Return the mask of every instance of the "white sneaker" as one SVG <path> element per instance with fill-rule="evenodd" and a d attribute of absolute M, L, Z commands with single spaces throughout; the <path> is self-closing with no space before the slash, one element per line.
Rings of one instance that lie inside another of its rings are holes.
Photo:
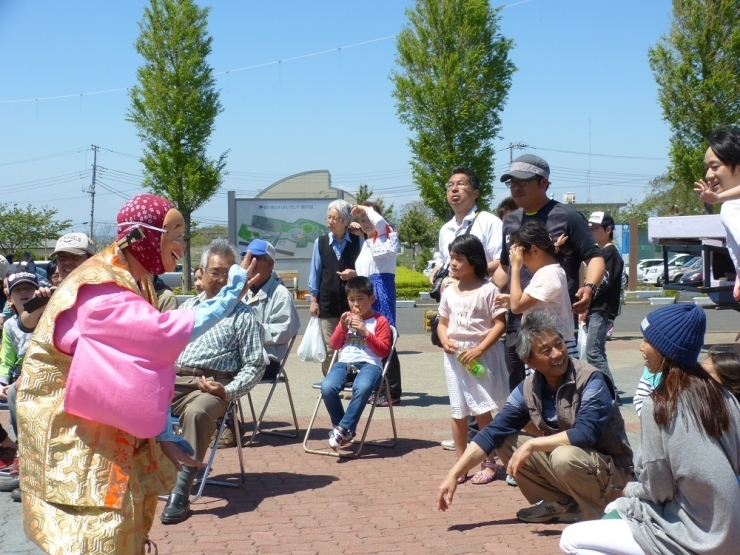
<path fill-rule="evenodd" d="M 441 443 L 442 448 L 445 450 L 451 451 L 455 451 L 456 450 L 454 442 L 454 440 L 450 439 L 446 440 L 443 440 Z"/>

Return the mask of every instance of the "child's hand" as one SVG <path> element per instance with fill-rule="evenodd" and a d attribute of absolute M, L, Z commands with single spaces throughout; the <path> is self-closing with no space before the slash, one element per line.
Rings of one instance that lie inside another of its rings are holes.
<path fill-rule="evenodd" d="M 458 346 L 455 342 L 448 339 L 444 339 L 440 338 L 444 351 L 449 354 L 454 354 L 458 351 Z"/>
<path fill-rule="evenodd" d="M 351 312 L 347 311 L 340 316 L 340 323 L 344 331 L 347 331 L 349 326 L 350 319 L 351 319 L 353 315 Z"/>
<path fill-rule="evenodd" d="M 510 248 L 509 256 L 511 267 L 519 269 L 523 266 L 523 254 L 524 250 L 523 246 L 516 244 Z"/>
<path fill-rule="evenodd" d="M 463 364 L 467 364 L 473 360 L 481 356 L 482 353 L 477 347 L 472 349 L 467 349 L 463 351 L 459 355 L 458 360 Z"/>
<path fill-rule="evenodd" d="M 355 330 L 364 337 L 369 333 L 367 329 L 361 316 L 357 315 L 353 315 L 350 321 L 350 327 Z"/>
<path fill-rule="evenodd" d="M 508 309 L 511 307 L 510 294 L 498 294 L 494 299 L 494 308 L 504 308 Z"/>

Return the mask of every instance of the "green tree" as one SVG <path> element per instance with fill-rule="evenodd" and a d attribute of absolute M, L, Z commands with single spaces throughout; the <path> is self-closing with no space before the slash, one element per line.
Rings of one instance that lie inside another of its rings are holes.
<path fill-rule="evenodd" d="M 431 210 L 421 202 L 416 201 L 408 204 L 403 207 L 403 213 L 400 220 L 398 232 L 400 240 L 413 246 L 414 248 L 412 267 L 416 269 L 416 246 L 430 248 L 434 248 L 437 243 L 438 237 L 438 233 L 442 223 Z"/>
<path fill-rule="evenodd" d="M 53 209 L 38 210 L 29 205 L 24 209 L 19 207 L 15 204 L 2 204 L 0 208 L 0 250 L 4 256 L 13 255 L 19 258 L 23 251 L 32 249 L 39 250 L 44 247 L 46 239 L 56 239 L 72 224 L 71 220 L 58 221 L 54 219 L 58 211 Z"/>
<path fill-rule="evenodd" d="M 694 182 L 704 174 L 703 158 L 708 145 L 708 137 L 715 128 L 737 123 L 740 118 L 740 27 L 736 24 L 740 18 L 740 0 L 673 0 L 673 20 L 668 34 L 663 36 L 658 44 L 649 49 L 649 62 L 659 88 L 659 98 L 664 118 L 671 126 L 669 179 L 678 189 L 691 191 Z M 690 194 L 677 191 L 674 196 L 678 199 L 691 198 Z M 693 211 L 693 204 L 679 205 L 685 211 Z"/>
<path fill-rule="evenodd" d="M 200 8 L 191 0 L 151 0 L 139 25 L 141 32 L 135 43 L 135 48 L 145 61 L 137 70 L 138 83 L 130 92 L 131 103 L 126 120 L 133 123 L 143 144 L 144 187 L 171 200 L 181 212 L 185 220 L 186 246 L 183 264 L 184 289 L 190 289 L 191 264 L 190 249 L 192 214 L 215 194 L 224 179 L 227 152 L 212 160 L 206 153 L 215 124 L 215 118 L 222 110 L 212 70 L 206 60 L 211 51 L 212 40 L 207 31 L 207 18 L 210 8 Z"/>
<path fill-rule="evenodd" d="M 358 204 L 361 204 L 367 200 L 369 200 L 377 204 L 380 209 L 385 220 L 393 226 L 395 222 L 394 204 L 386 205 L 382 196 L 380 196 L 373 198 L 374 192 L 367 184 L 360 184 L 357 194 L 355 196 Z"/>
<path fill-rule="evenodd" d="M 508 57 L 514 42 L 499 33 L 499 8 L 492 8 L 488 0 L 416 0 L 414 7 L 406 10 L 409 23 L 398 35 L 396 62 L 400 69 L 391 73 L 399 119 L 415 134 L 408 141 L 413 154 L 411 162 L 413 178 L 423 201 L 439 218 L 448 218 L 450 213 L 443 185 L 451 169 L 458 165 L 466 165 L 475 171 L 481 183 L 478 206 L 486 210 L 493 199 L 492 190 L 494 159 L 493 141 L 498 135 L 501 125 L 500 113 L 504 106 L 515 67 Z"/>
<path fill-rule="evenodd" d="M 640 229 L 647 230 L 647 221 L 649 217 L 664 216 L 670 215 L 675 206 L 680 209 L 681 214 L 688 215 L 703 214 L 704 207 L 692 189 L 672 181 L 667 175 L 661 175 L 650 181 L 647 187 L 644 199 L 638 203 L 631 201 L 626 206 L 619 209 L 618 214 L 614 215 L 615 221 L 627 222 L 631 218 L 636 218 Z"/>

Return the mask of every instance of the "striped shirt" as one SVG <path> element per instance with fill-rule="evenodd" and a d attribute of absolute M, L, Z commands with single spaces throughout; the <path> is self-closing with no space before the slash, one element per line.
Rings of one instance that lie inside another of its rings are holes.
<path fill-rule="evenodd" d="M 178 365 L 214 371 L 233 373 L 235 378 L 225 387 L 227 401 L 233 401 L 243 396 L 261 380 L 265 370 L 265 363 L 263 353 L 263 330 L 251 308 L 240 302 L 230 315 L 226 317 L 204 334 L 187 345 L 177 360 Z M 187 300 L 181 305 L 179 309 L 193 309 L 205 299 L 205 292 L 200 295 Z"/>

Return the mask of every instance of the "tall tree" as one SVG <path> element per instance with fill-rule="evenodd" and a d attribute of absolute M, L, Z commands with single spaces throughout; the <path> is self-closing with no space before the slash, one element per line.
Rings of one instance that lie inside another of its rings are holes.
<path fill-rule="evenodd" d="M 659 87 L 659 98 L 664 118 L 671 126 L 669 179 L 682 189 L 691 190 L 695 181 L 704 174 L 703 158 L 708 145 L 707 140 L 713 129 L 730 124 L 736 124 L 740 118 L 740 28 L 737 24 L 740 19 L 740 0 L 673 0 L 673 20 L 668 34 L 663 36 L 657 45 L 649 49 L 649 62 Z"/>
<path fill-rule="evenodd" d="M 413 267 L 416 268 L 416 245 L 433 249 L 437 243 L 438 233 L 442 223 L 431 210 L 421 202 L 417 201 L 404 205 L 402 214 L 399 225 L 399 239 L 403 242 L 408 243 L 414 247 L 413 262 Z"/>
<path fill-rule="evenodd" d="M 411 162 L 413 178 L 423 200 L 441 219 L 449 218 L 449 212 L 443 184 L 453 166 L 466 165 L 475 171 L 481 182 L 479 206 L 486 209 L 492 200 L 492 189 L 494 158 L 493 141 L 498 135 L 501 124 L 500 113 L 504 106 L 515 67 L 508 57 L 514 41 L 501 36 L 499 29 L 499 8 L 492 8 L 488 0 L 416 0 L 414 7 L 406 10 L 409 23 L 398 35 L 396 61 L 400 69 L 391 73 L 399 119 L 415 134 L 408 140 L 413 156 Z"/>
<path fill-rule="evenodd" d="M 377 204 L 380 209 L 385 220 L 393 225 L 395 222 L 394 204 L 386 205 L 384 198 L 380 196 L 373 198 L 374 192 L 367 184 L 360 184 L 357 193 L 355 197 L 358 204 L 362 204 L 364 201 L 369 200 Z"/>
<path fill-rule="evenodd" d="M 185 290 L 191 289 L 191 271 L 190 246 L 192 214 L 215 194 L 224 179 L 227 152 L 212 160 L 206 153 L 215 124 L 215 118 L 222 110 L 212 69 L 207 62 L 212 40 L 207 31 L 207 18 L 210 8 L 199 8 L 193 0 L 151 0 L 139 25 L 141 32 L 135 43 L 135 48 L 145 61 L 137 70 L 138 83 L 130 92 L 131 104 L 126 119 L 133 123 L 143 144 L 144 187 L 171 200 L 184 215 L 186 230 L 186 248 L 183 263 L 183 278 Z"/>
<path fill-rule="evenodd" d="M 42 250 L 47 239 L 57 239 L 63 231 L 71 226 L 71 220 L 58 221 L 54 219 L 58 211 L 54 209 L 38 210 L 29 205 L 25 210 L 16 205 L 4 204 L 0 206 L 0 251 L 5 255 L 13 255 L 19 258 L 22 251 L 33 249 Z"/>

